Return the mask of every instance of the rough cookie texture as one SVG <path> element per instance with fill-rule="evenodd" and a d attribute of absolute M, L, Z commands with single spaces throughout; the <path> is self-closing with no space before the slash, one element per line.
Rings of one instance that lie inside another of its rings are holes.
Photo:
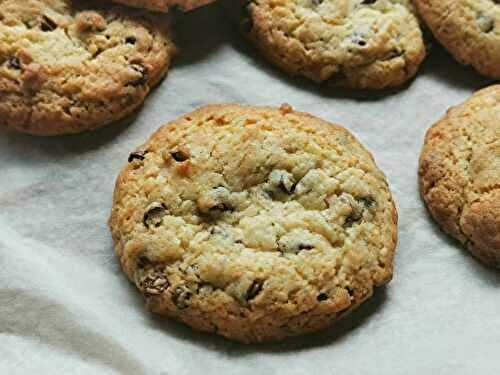
<path fill-rule="evenodd" d="M 455 58 L 463 64 L 473 66 L 479 73 L 500 80 L 500 0 L 415 0 L 418 10 L 439 42 L 444 45 Z"/>
<path fill-rule="evenodd" d="M 242 29 L 244 33 L 268 59 L 292 75 L 301 75 L 319 82 L 329 80 L 341 86 L 365 89 L 379 89 L 403 84 L 415 75 L 426 54 L 421 30 L 410 1 L 400 0 L 254 0 L 247 5 L 245 18 L 242 23 Z"/>
<path fill-rule="evenodd" d="M 420 183 L 423 197 L 432 215 L 445 231 L 464 243 L 474 255 L 485 263 L 500 268 L 500 93 L 500 85 L 481 90 L 463 104 L 450 110 L 447 115 L 428 131 L 420 162 Z"/>
<path fill-rule="evenodd" d="M 77 3 L 65 0 L 0 0 L 0 123 L 24 132 L 41 135 L 53 135 L 78 132 L 93 129 L 116 121 L 131 113 L 142 104 L 149 91 L 167 72 L 174 49 L 165 20 L 160 21 L 140 11 L 130 10 L 117 6 L 102 8 L 96 3 L 82 1 Z"/>
<path fill-rule="evenodd" d="M 181 320 L 196 329 L 217 333 L 229 338 L 246 342 L 268 341 L 319 330 L 328 326 L 372 295 L 374 287 L 387 283 L 392 276 L 397 233 L 397 215 L 384 174 L 377 168 L 371 156 L 347 130 L 306 114 L 293 112 L 287 105 L 279 109 L 228 105 L 205 107 L 164 126 L 145 144 L 130 156 L 128 165 L 117 179 L 110 225 L 117 252 L 124 270 L 145 296 L 149 310 Z"/>
<path fill-rule="evenodd" d="M 167 12 L 170 8 L 174 7 L 178 7 L 186 11 L 192 10 L 201 6 L 209 4 L 216 0 L 111 0 L 128 6 L 144 8 L 149 10 L 163 12 Z"/>

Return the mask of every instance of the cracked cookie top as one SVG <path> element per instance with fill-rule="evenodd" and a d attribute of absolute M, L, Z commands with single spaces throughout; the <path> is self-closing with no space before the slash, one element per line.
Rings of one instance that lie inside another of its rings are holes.
<path fill-rule="evenodd" d="M 435 36 L 460 63 L 474 67 L 479 73 L 500 80 L 500 0 L 414 0 L 419 12 Z"/>
<path fill-rule="evenodd" d="M 463 104 L 450 110 L 447 115 L 430 129 L 426 136 L 420 162 L 420 184 L 423 197 L 432 215 L 445 231 L 467 245 L 471 252 L 485 263 L 500 268 L 500 88 L 500 84 L 479 91 Z"/>
<path fill-rule="evenodd" d="M 211 3 L 216 0 L 111 0 L 115 2 L 123 4 L 129 6 L 142 8 L 154 11 L 167 12 L 170 8 L 174 7 L 178 7 L 185 11 L 193 10 L 194 9 Z"/>
<path fill-rule="evenodd" d="M 183 321 L 197 329 L 218 333 L 227 337 L 247 342 L 273 340 L 324 328 L 355 307 L 372 294 L 374 287 L 383 285 L 391 279 L 396 241 L 396 210 L 384 175 L 376 166 L 371 156 L 347 130 L 306 114 L 294 112 L 288 105 L 279 109 L 230 105 L 205 107 L 165 125 L 146 143 L 130 155 L 128 164 L 117 180 L 110 224 L 118 255 L 125 272 L 143 293 L 151 310 Z"/>
<path fill-rule="evenodd" d="M 167 27 L 151 15 L 117 6 L 102 8 L 97 2 L 58 0 L 0 0 L 0 123 L 24 132 L 41 135 L 53 135 L 78 132 L 93 129 L 121 119 L 141 105 L 149 91 L 167 72 L 174 49 Z"/>
<path fill-rule="evenodd" d="M 415 75 L 426 54 L 421 30 L 411 2 L 407 0 L 253 0 L 247 5 L 242 27 L 244 33 L 266 57 L 292 75 L 301 75 L 319 82 L 330 80 L 336 84 L 353 88 L 376 89 L 400 85 L 407 81 Z"/>

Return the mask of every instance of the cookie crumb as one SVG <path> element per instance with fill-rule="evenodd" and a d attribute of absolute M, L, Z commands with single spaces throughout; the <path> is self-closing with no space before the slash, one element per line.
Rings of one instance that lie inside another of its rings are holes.
<path fill-rule="evenodd" d="M 285 115 L 293 112 L 293 110 L 292 106 L 287 103 L 283 103 L 280 107 L 280 110 L 283 115 Z"/>

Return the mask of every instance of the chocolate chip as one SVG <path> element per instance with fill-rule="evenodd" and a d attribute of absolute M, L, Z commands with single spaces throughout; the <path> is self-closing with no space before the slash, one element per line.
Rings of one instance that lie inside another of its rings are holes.
<path fill-rule="evenodd" d="M 139 160 L 141 161 L 145 159 L 145 155 L 149 152 L 147 151 L 135 151 L 137 152 L 133 152 L 129 155 L 128 160 L 129 163 L 135 160 Z"/>
<path fill-rule="evenodd" d="M 254 280 L 248 289 L 245 295 L 245 300 L 248 302 L 252 300 L 257 297 L 258 294 L 262 291 L 263 287 L 263 282 L 258 280 Z"/>
<path fill-rule="evenodd" d="M 172 301 L 177 308 L 181 310 L 185 309 L 189 307 L 190 301 L 193 295 L 193 294 L 190 289 L 186 286 L 185 285 L 181 285 L 176 288 L 172 295 Z"/>
<path fill-rule="evenodd" d="M 356 223 L 358 223 L 362 220 L 365 210 L 369 209 L 373 209 L 376 205 L 376 201 L 372 197 L 356 198 L 353 197 L 349 194 L 344 194 L 339 198 L 343 201 L 349 204 L 351 208 L 351 212 L 346 218 L 344 224 L 344 228 L 352 227 Z"/>
<path fill-rule="evenodd" d="M 291 233 L 283 236 L 277 241 L 277 250 L 283 253 L 297 254 L 301 251 L 308 251 L 313 249 L 316 247 L 312 243 L 308 241 L 303 240 L 304 234 Z"/>
<path fill-rule="evenodd" d="M 351 35 L 351 42 L 361 47 L 365 47 L 368 44 L 364 36 L 358 33 L 355 33 Z"/>
<path fill-rule="evenodd" d="M 376 3 L 377 0 L 364 0 L 360 3 L 363 5 L 370 5 Z"/>
<path fill-rule="evenodd" d="M 292 194 L 294 191 L 296 186 L 295 182 L 293 185 L 289 185 L 282 179 L 278 187 L 284 192 L 288 194 Z"/>
<path fill-rule="evenodd" d="M 128 45 L 129 44 L 135 45 L 136 41 L 136 37 L 132 36 L 128 36 L 129 37 L 126 37 L 125 41 Z"/>
<path fill-rule="evenodd" d="M 143 217 L 143 223 L 146 228 L 155 227 L 160 227 L 163 217 L 168 214 L 167 207 L 163 203 L 159 203 L 155 202 L 149 206 Z"/>
<path fill-rule="evenodd" d="M 351 288 L 350 287 L 346 287 L 346 289 L 350 297 L 353 297 L 354 293 L 354 290 Z"/>
<path fill-rule="evenodd" d="M 359 203 L 360 201 L 366 208 L 370 209 L 375 208 L 377 204 L 375 200 L 371 197 L 366 197 L 359 199 Z"/>
<path fill-rule="evenodd" d="M 144 268 L 152 263 L 151 262 L 151 261 L 147 256 L 143 255 L 139 255 L 136 262 L 138 267 L 140 268 Z"/>
<path fill-rule="evenodd" d="M 135 86 L 144 85 L 148 80 L 148 69 L 142 65 L 138 64 L 131 64 L 130 67 L 133 70 L 141 74 L 141 77 L 138 78 L 128 83 L 130 85 Z"/>
<path fill-rule="evenodd" d="M 19 58 L 12 56 L 14 57 L 10 57 L 7 62 L 7 66 L 11 69 L 20 70 L 21 68 L 21 63 L 19 59 Z"/>
<path fill-rule="evenodd" d="M 211 217 L 218 216 L 224 212 L 229 211 L 233 211 L 234 209 L 231 202 L 231 192 L 226 188 L 222 186 L 218 186 L 204 193 L 198 198 L 197 203 L 199 209 L 201 213 L 210 215 Z"/>
<path fill-rule="evenodd" d="M 312 2 L 314 6 L 318 6 L 322 4 L 324 0 L 312 0 Z"/>
<path fill-rule="evenodd" d="M 382 61 L 386 61 L 391 60 L 398 57 L 402 56 L 404 53 L 404 51 L 397 49 L 393 49 L 382 58 L 381 59 Z"/>
<path fill-rule="evenodd" d="M 40 27 L 42 31 L 47 32 L 54 31 L 57 27 L 58 26 L 57 23 L 48 17 L 44 15 L 40 24 Z"/>
<path fill-rule="evenodd" d="M 283 170 L 273 170 L 270 174 L 265 189 L 272 199 L 277 193 L 283 193 L 288 195 L 292 194 L 295 190 L 297 183 L 296 183 L 293 175 L 287 171 Z"/>
<path fill-rule="evenodd" d="M 213 236 L 218 236 L 222 238 L 229 238 L 229 235 L 227 231 L 223 228 L 219 226 L 215 226 L 210 230 L 210 234 Z"/>
<path fill-rule="evenodd" d="M 362 215 L 360 215 L 356 212 L 354 212 L 346 218 L 343 226 L 345 227 L 343 228 L 349 228 L 360 221 L 362 217 Z"/>
<path fill-rule="evenodd" d="M 213 212 L 219 212 L 232 211 L 233 209 L 229 204 L 225 203 L 220 203 L 210 208 L 210 211 Z"/>
<path fill-rule="evenodd" d="M 301 243 L 301 245 L 300 243 L 298 247 L 300 251 L 301 250 L 310 250 L 314 249 L 314 246 L 313 246 L 309 244 L 305 244 Z"/>
<path fill-rule="evenodd" d="M 325 293 L 320 293 L 317 297 L 317 301 L 324 301 L 328 299 L 328 295 Z"/>
<path fill-rule="evenodd" d="M 185 271 L 187 273 L 196 274 L 198 272 L 199 268 L 198 264 L 195 263 L 188 266 Z"/>
<path fill-rule="evenodd" d="M 178 162 L 183 162 L 189 159 L 189 155 L 185 152 L 181 150 L 177 151 L 171 152 L 171 155 L 174 160 Z"/>

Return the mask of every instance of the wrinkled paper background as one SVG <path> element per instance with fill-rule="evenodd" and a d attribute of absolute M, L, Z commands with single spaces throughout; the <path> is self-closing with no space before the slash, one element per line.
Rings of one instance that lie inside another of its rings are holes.
<path fill-rule="evenodd" d="M 436 45 L 417 79 L 406 88 L 382 93 L 358 93 L 315 85 L 300 79 L 290 79 L 258 57 L 241 38 L 216 4 L 177 19 L 178 44 L 183 49 L 168 77 L 152 95 L 131 125 L 110 127 L 90 134 L 44 139 L 0 130 L 0 374 L 149 374 L 168 375 L 201 374 L 345 374 L 498 374 L 500 361 L 500 274 L 482 267 L 456 243 L 444 236 L 430 219 L 419 196 L 417 186 L 417 161 L 426 129 L 450 108 L 489 82 L 457 64 Z M 284 103 L 348 127 L 373 153 L 379 166 L 386 172 L 398 205 L 400 220 L 395 279 L 356 312 L 328 331 L 271 345 L 246 346 L 206 334 L 197 333 L 177 323 L 152 316 L 143 309 L 143 299 L 120 271 L 107 227 L 115 178 L 131 152 L 162 124 L 203 104 L 227 102 L 272 105 Z"/>

